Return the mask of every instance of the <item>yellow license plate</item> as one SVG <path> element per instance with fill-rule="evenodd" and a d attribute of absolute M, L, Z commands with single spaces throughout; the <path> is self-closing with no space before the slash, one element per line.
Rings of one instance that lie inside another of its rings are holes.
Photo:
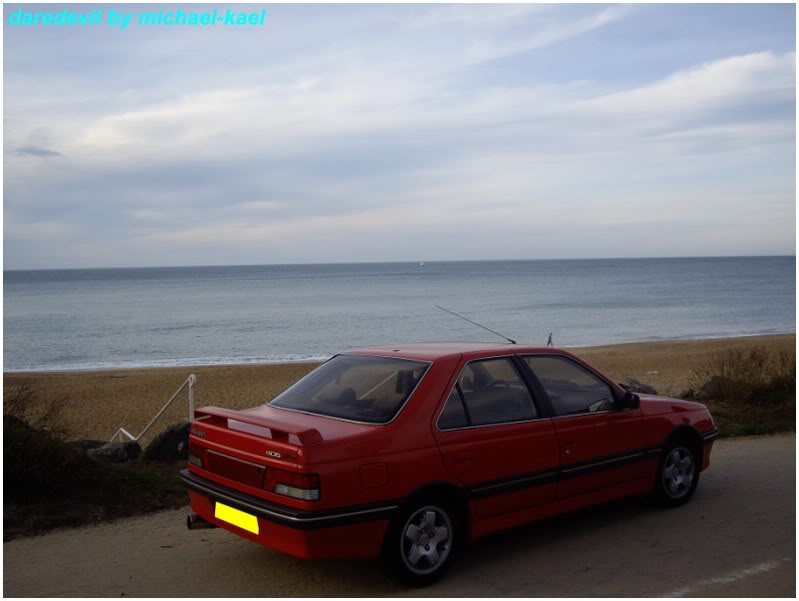
<path fill-rule="evenodd" d="M 225 522 L 229 523 L 254 534 L 259 534 L 259 529 L 257 517 L 221 503 L 215 502 L 215 517 Z"/>

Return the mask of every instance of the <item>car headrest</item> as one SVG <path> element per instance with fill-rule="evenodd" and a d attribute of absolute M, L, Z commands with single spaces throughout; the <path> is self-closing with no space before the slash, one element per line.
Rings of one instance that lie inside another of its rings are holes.
<path fill-rule="evenodd" d="M 351 402 L 356 400 L 356 393 L 353 388 L 335 384 L 327 386 L 317 394 L 317 400 L 320 402 L 332 402 L 336 401 L 341 402 Z"/>

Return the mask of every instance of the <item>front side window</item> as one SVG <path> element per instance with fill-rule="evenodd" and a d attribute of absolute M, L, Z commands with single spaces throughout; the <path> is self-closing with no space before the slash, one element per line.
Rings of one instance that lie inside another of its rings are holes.
<path fill-rule="evenodd" d="M 537 417 L 536 409 L 527 387 L 521 378 L 511 360 L 506 358 L 499 358 L 470 362 L 462 371 L 439 417 L 438 426 L 441 430 L 472 426 L 505 423 L 530 420 Z"/>
<path fill-rule="evenodd" d="M 370 423 L 386 423 L 394 417 L 413 391 L 428 367 L 428 363 L 381 357 L 350 355 L 339 355 L 320 366 L 269 402 L 271 406 Z"/>
<path fill-rule="evenodd" d="M 565 357 L 553 356 L 528 356 L 523 358 L 537 377 L 545 391 L 557 416 L 570 415 L 609 410 L 613 408 L 614 397 L 609 385 L 585 368 Z"/>

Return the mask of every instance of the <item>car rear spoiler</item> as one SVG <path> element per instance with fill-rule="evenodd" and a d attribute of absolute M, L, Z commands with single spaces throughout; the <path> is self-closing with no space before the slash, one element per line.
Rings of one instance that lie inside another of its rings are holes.
<path fill-rule="evenodd" d="M 227 428 L 227 421 L 231 420 L 269 429 L 273 439 L 288 442 L 289 435 L 293 435 L 298 439 L 301 446 L 310 446 L 321 443 L 323 439 L 318 429 L 305 427 L 280 421 L 273 418 L 260 417 L 251 413 L 214 407 L 206 407 L 195 411 L 195 420 L 209 420 L 210 425 L 215 425 L 215 422 L 224 421 Z"/>

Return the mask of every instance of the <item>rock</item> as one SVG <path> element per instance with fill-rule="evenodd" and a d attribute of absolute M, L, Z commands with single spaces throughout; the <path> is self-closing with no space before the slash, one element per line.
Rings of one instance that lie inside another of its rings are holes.
<path fill-rule="evenodd" d="M 84 451 L 88 451 L 94 449 L 103 445 L 107 443 L 107 441 L 88 439 L 82 439 L 68 442 L 69 445 L 73 447 L 78 448 Z"/>
<path fill-rule="evenodd" d="M 188 460 L 188 441 L 190 424 L 187 422 L 173 425 L 162 432 L 149 444 L 144 454 L 144 459 L 152 461 L 165 461 Z"/>
<path fill-rule="evenodd" d="M 3 423 L 4 429 L 32 429 L 25 421 L 18 417 L 14 415 L 10 414 L 3 414 Z"/>
<path fill-rule="evenodd" d="M 646 384 L 644 384 L 633 378 L 627 378 L 623 384 L 627 389 L 635 393 L 648 394 L 653 395 L 657 395 L 657 392 L 655 388 Z"/>
<path fill-rule="evenodd" d="M 142 451 L 141 447 L 137 441 L 128 441 L 126 442 L 108 442 L 87 451 L 87 453 L 91 458 L 109 461 L 115 463 L 124 463 L 138 458 Z"/>

